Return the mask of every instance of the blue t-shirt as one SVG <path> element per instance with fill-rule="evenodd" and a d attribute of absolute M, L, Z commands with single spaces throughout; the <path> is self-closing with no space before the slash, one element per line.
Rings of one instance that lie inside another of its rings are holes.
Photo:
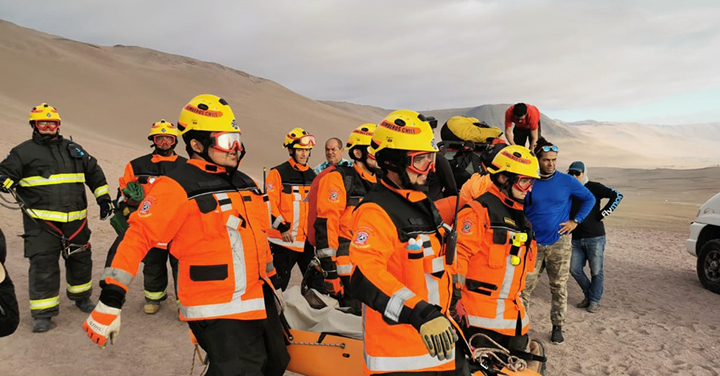
<path fill-rule="evenodd" d="M 568 222 L 573 197 L 582 203 L 575 218 L 578 222 L 582 222 L 587 216 L 595 203 L 595 198 L 592 193 L 575 178 L 567 174 L 557 172 L 550 178 L 545 180 L 541 179 L 536 180 L 530 193 L 526 197 L 524 209 L 526 216 L 531 223 L 536 236 L 537 243 L 545 246 L 555 244 L 560 238 L 560 223 Z"/>

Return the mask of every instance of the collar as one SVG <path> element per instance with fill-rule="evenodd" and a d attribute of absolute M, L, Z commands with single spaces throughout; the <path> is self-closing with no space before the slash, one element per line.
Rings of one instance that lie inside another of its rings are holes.
<path fill-rule="evenodd" d="M 308 170 L 309 168 L 309 166 L 307 164 L 303 165 L 300 164 L 293 159 L 295 158 L 290 157 L 288 161 L 290 165 L 294 170 L 303 172 Z"/>
<path fill-rule="evenodd" d="M 188 163 L 196 167 L 205 172 L 213 174 L 226 173 L 226 168 L 218 165 L 209 163 L 206 160 L 193 158 L 188 160 L 187 164 Z"/>
<path fill-rule="evenodd" d="M 166 157 L 159 154 L 152 154 L 152 160 L 151 158 L 152 163 L 157 163 L 165 161 L 168 161 L 173 162 L 177 160 L 178 156 L 179 155 L 175 154 Z"/>
<path fill-rule="evenodd" d="M 35 142 L 39 144 L 44 145 L 55 143 L 59 143 L 63 141 L 63 136 L 59 134 L 56 137 L 52 138 L 47 137 L 42 135 L 38 132 L 37 131 L 33 131 L 32 136 L 32 140 Z"/>
<path fill-rule="evenodd" d="M 516 201 L 508 197 L 500 191 L 498 187 L 494 183 L 489 186 L 488 191 L 492 194 L 498 197 L 503 203 L 505 205 L 511 208 L 511 209 L 518 210 L 522 211 L 524 206 Z"/>
<path fill-rule="evenodd" d="M 376 183 L 377 179 L 376 175 L 365 170 L 361 167 L 360 167 L 358 163 L 354 163 L 352 167 L 358 174 L 362 179 L 368 181 L 372 183 Z"/>
<path fill-rule="evenodd" d="M 554 172 L 548 175 L 546 175 L 540 174 L 540 180 L 549 180 L 553 178 L 557 173 L 557 168 Z"/>
<path fill-rule="evenodd" d="M 396 184 L 391 181 L 387 179 L 383 178 L 381 182 L 385 187 L 392 191 L 401 196 L 412 203 L 416 203 L 424 200 L 428 198 L 424 193 L 419 191 L 413 190 L 403 189 L 399 188 Z"/>

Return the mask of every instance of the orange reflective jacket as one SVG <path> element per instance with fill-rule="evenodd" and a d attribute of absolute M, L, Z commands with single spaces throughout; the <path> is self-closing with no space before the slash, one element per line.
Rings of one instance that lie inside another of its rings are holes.
<path fill-rule="evenodd" d="M 523 206 L 502 194 L 496 186 L 492 184 L 488 191 L 459 212 L 458 217 L 458 252 L 457 273 L 453 280 L 462 286 L 462 302 L 467 313 L 470 326 L 492 330 L 507 336 L 526 335 L 529 325 L 529 320 L 519 293 L 524 289 L 526 275 L 534 270 L 536 252 L 536 244 L 533 238 L 532 227 L 523 212 Z M 521 333 L 516 331 L 519 319 L 521 323 Z M 520 242 L 521 234 L 526 234 L 527 238 Z M 513 242 L 514 237 L 519 240 Z"/>
<path fill-rule="evenodd" d="M 305 199 L 316 173 L 306 165 L 299 165 L 292 157 L 284 163 L 271 169 L 266 180 L 266 190 L 270 202 L 271 228 L 268 234 L 269 241 L 273 243 L 298 252 L 304 252 L 304 245 L 307 235 L 307 225 L 308 203 Z M 290 230 L 294 242 L 288 243 L 283 241 L 281 233 Z"/>
<path fill-rule="evenodd" d="M 269 283 L 269 277 L 275 274 L 272 257 L 265 233 L 269 228 L 266 196 L 262 194 L 253 180 L 236 170 L 230 180 L 224 168 L 198 159 L 193 159 L 155 181 L 138 211 L 131 214 L 128 228 L 110 267 L 106 268 L 101 279 L 107 284 L 119 286 L 126 291 L 146 253 L 157 243 L 170 243 L 169 252 L 179 260 L 178 291 L 181 319 L 186 321 L 223 318 L 248 320 L 266 318 L 262 284 Z"/>
<path fill-rule="evenodd" d="M 442 248 L 443 231 L 441 227 L 442 221 L 434 206 L 425 194 L 417 191 L 399 190 L 383 180 L 375 189 L 368 194 L 357 209 L 353 221 L 354 238 L 350 245 L 350 259 L 355 266 L 350 283 L 350 293 L 363 301 L 364 344 L 366 373 L 433 371 L 453 370 L 455 366 L 454 354 L 450 359 L 441 361 L 429 354 L 418 332 L 429 312 L 438 311 L 444 315 L 450 306 L 452 290 L 451 275 L 451 265 L 447 265 Z"/>
<path fill-rule="evenodd" d="M 186 163 L 187 159 L 176 154 L 167 157 L 156 154 L 148 154 L 133 160 L 127 164 L 124 171 L 124 175 L 119 178 L 119 189 L 121 190 L 127 187 L 127 184 L 131 182 L 139 182 L 142 186 L 146 195 L 149 190 L 149 187 L 157 177 L 164 176 L 178 166 Z"/>
<path fill-rule="evenodd" d="M 311 234 L 309 238 L 311 244 L 316 247 L 316 255 L 321 258 L 326 257 L 336 258 L 338 275 L 348 278 L 351 274 L 352 266 L 349 257 L 349 243 L 352 236 L 352 222 L 353 212 L 355 208 L 376 183 L 376 176 L 365 171 L 356 163 L 351 167 L 335 165 L 333 170 L 318 176 L 317 189 L 313 187 L 308 198 L 310 207 L 309 222 L 308 226 L 312 226 Z"/>

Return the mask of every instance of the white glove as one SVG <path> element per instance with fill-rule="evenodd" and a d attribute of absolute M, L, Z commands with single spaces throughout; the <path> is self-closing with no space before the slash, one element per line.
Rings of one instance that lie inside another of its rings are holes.
<path fill-rule="evenodd" d="M 117 308 L 113 308 L 106 305 L 100 300 L 95 308 L 83 325 L 83 329 L 91 340 L 104 349 L 108 341 L 113 345 L 118 336 L 121 324 L 120 314 L 121 310 Z"/>

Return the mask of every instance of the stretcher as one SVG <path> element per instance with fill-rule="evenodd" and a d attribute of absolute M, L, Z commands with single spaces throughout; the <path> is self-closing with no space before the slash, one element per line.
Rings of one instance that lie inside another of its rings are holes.
<path fill-rule="evenodd" d="M 287 348 L 291 358 L 287 370 L 307 376 L 335 376 L 339 374 L 350 376 L 363 376 L 363 342 L 359 340 L 328 333 L 317 333 L 292 329 L 288 329 L 286 333 L 287 341 Z"/>

